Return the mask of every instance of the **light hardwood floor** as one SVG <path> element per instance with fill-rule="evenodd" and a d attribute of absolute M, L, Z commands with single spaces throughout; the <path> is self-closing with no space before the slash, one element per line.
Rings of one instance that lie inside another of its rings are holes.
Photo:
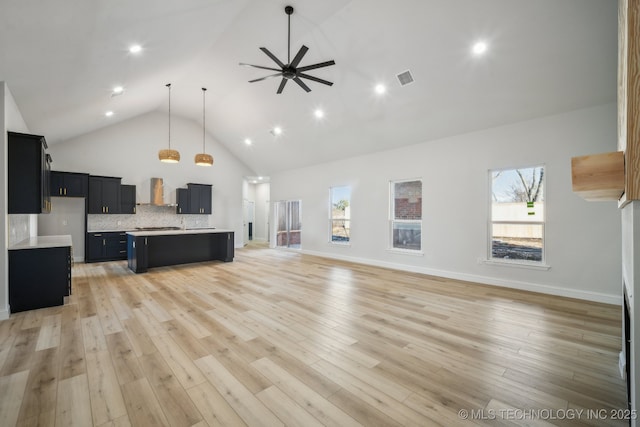
<path fill-rule="evenodd" d="M 0 323 L 0 425 L 151 426 L 301 426 L 558 425 L 626 425 L 611 419 L 611 410 L 626 407 L 625 386 L 618 373 L 621 327 L 619 307 L 548 296 L 340 262 L 278 250 L 248 248 L 237 250 L 234 263 L 211 263 L 156 269 L 141 275 L 131 273 L 124 262 L 75 265 L 72 295 L 65 306 L 15 314 Z M 458 411 L 483 411 L 484 419 L 462 420 Z M 584 409 L 598 410 L 573 421 L 561 418 Z"/>

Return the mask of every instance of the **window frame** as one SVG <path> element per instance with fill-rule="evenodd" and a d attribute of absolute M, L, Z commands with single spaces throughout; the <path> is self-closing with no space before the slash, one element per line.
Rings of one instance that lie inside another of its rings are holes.
<path fill-rule="evenodd" d="M 351 185 L 338 185 L 329 187 L 329 196 L 328 229 L 328 243 L 341 246 L 351 246 L 351 227 L 352 221 L 350 208 L 351 206 Z M 334 190 L 339 188 L 347 188 L 349 191 L 349 218 L 335 218 L 333 215 L 333 198 Z M 349 227 L 348 240 L 344 241 L 333 241 L 333 225 L 334 221 L 344 221 L 348 223 Z"/>
<path fill-rule="evenodd" d="M 423 225 L 423 206 L 424 208 L 423 187 L 424 182 L 422 178 L 411 178 L 409 179 L 397 179 L 389 181 L 389 197 L 388 226 L 388 251 L 412 255 L 423 255 L 423 237 L 422 233 L 424 228 Z M 395 184 L 419 181 L 421 185 L 421 192 L 420 196 L 421 202 L 421 218 L 418 220 L 395 219 Z M 403 224 L 418 224 L 420 227 L 420 248 L 418 249 L 404 248 L 394 247 L 394 223 Z"/>
<path fill-rule="evenodd" d="M 488 170 L 488 196 L 487 246 L 487 255 L 485 263 L 499 265 L 529 268 L 549 270 L 550 266 L 547 263 L 547 242 L 546 233 L 547 211 L 546 203 L 547 195 L 547 165 L 542 163 L 525 166 L 497 168 Z M 520 170 L 525 169 L 534 169 L 536 168 L 542 168 L 544 172 L 542 179 L 542 189 L 543 193 L 542 208 L 542 221 L 493 221 L 493 175 L 495 172 Z M 541 227 L 541 238 L 542 242 L 541 259 L 540 261 L 498 258 L 493 256 L 493 225 L 533 225 Z"/>

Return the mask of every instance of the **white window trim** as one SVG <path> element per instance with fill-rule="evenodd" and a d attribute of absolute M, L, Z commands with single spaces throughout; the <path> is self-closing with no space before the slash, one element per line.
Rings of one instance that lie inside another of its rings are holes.
<path fill-rule="evenodd" d="M 396 219 L 394 218 L 395 212 L 395 191 L 394 184 L 398 183 L 419 181 L 423 184 L 422 178 L 411 178 L 411 179 L 389 180 L 389 234 L 387 251 L 400 254 L 407 255 L 424 256 L 423 249 L 424 243 L 422 238 L 423 234 L 422 232 L 424 228 L 423 219 L 417 220 L 408 220 Z M 402 223 L 416 223 L 420 224 L 421 237 L 420 240 L 420 249 L 411 249 L 397 248 L 393 246 L 393 226 L 395 222 Z M 424 199 L 421 192 L 421 197 L 424 205 Z"/>
<path fill-rule="evenodd" d="M 547 264 L 546 231 L 547 212 L 546 205 L 547 188 L 546 184 L 547 178 L 547 169 L 546 164 L 542 163 L 541 164 L 525 166 L 490 169 L 488 172 L 488 183 L 489 191 L 487 241 L 487 259 L 481 260 L 482 264 L 501 266 L 540 270 L 547 270 L 551 269 L 551 265 Z M 544 198 L 543 215 L 544 221 L 492 221 L 492 206 L 493 202 L 492 198 L 493 184 L 492 175 L 494 172 L 511 170 L 536 168 L 541 166 L 544 170 L 543 183 Z M 493 258 L 492 253 L 493 224 L 527 224 L 542 225 L 542 257 L 541 261 L 533 261 Z"/>
<path fill-rule="evenodd" d="M 349 188 L 349 208 L 351 205 L 351 185 L 337 185 L 329 188 L 329 206 L 328 233 L 328 242 L 330 245 L 334 245 L 343 247 L 347 247 L 351 246 L 351 238 L 352 240 L 351 231 L 351 215 L 347 218 L 335 218 L 332 216 L 333 208 L 333 188 L 341 188 L 345 187 Z M 345 220 L 349 221 L 349 241 L 332 241 L 333 229 L 333 220 Z"/>

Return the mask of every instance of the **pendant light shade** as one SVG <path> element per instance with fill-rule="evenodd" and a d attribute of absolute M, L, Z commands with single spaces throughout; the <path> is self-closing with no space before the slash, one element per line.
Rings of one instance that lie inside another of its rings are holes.
<path fill-rule="evenodd" d="M 168 113 L 168 149 L 161 149 L 158 153 L 158 157 L 161 162 L 170 163 L 178 163 L 180 160 L 180 154 L 177 150 L 171 149 L 171 88 L 171 84 L 167 84 L 166 86 L 168 89 L 169 94 Z"/>
<path fill-rule="evenodd" d="M 206 134 L 205 121 L 205 98 L 206 88 L 202 88 L 203 98 L 203 152 L 195 155 L 195 164 L 199 166 L 212 166 L 214 161 L 213 157 L 210 155 L 205 153 L 205 138 Z"/>

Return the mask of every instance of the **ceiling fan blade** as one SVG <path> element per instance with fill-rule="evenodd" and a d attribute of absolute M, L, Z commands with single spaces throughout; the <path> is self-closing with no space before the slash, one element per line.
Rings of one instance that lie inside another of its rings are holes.
<path fill-rule="evenodd" d="M 298 65 L 306 53 L 307 53 L 308 49 L 307 47 L 303 45 L 298 52 L 291 63 L 290 66 L 294 68 Z"/>
<path fill-rule="evenodd" d="M 304 72 L 310 70 L 324 67 L 328 66 L 335 65 L 335 61 L 333 60 L 315 64 L 302 67 L 298 67 L 297 70 L 299 72 Z"/>
<path fill-rule="evenodd" d="M 275 62 L 279 67 L 284 68 L 285 68 L 285 65 L 274 55 L 266 48 L 264 47 L 260 47 L 260 51 L 261 50 Z"/>
<path fill-rule="evenodd" d="M 283 77 L 281 82 L 277 91 L 277 94 L 281 94 L 287 82 L 287 79 Z"/>
<path fill-rule="evenodd" d="M 256 65 L 244 63 L 239 63 L 239 65 L 243 66 L 247 66 L 256 68 L 269 70 L 276 71 L 282 71 L 279 69 L 273 68 Z"/>
<path fill-rule="evenodd" d="M 293 80 L 301 87 L 307 92 L 310 92 L 311 90 L 299 77 L 295 77 Z"/>
<path fill-rule="evenodd" d="M 261 81 L 274 77 L 281 76 L 282 74 L 283 73 L 279 73 L 271 75 L 256 79 L 248 81 L 251 83 Z"/>
<path fill-rule="evenodd" d="M 318 78 L 317 77 L 302 73 L 298 73 L 298 77 L 304 78 L 307 79 L 320 83 L 330 86 L 334 85 L 333 84 L 332 82 Z"/>

